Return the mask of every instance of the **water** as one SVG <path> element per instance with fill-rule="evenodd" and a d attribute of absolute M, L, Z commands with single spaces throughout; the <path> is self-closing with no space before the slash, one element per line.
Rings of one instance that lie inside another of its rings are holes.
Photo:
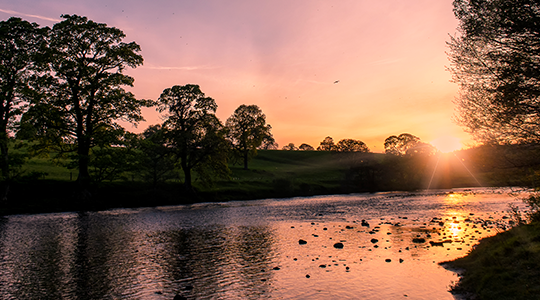
<path fill-rule="evenodd" d="M 448 287 L 458 278 L 456 274 L 441 267 L 437 263 L 463 256 L 483 237 L 493 235 L 507 226 L 508 203 L 523 204 L 502 189 L 471 189 L 465 190 L 328 196 L 219 203 L 209 203 L 184 206 L 113 210 L 98 212 L 6 216 L 0 219 L 0 299 L 172 299 L 178 293 L 190 299 L 340 299 L 344 298 L 367 299 L 453 299 Z M 449 241 L 441 246 L 431 246 L 429 241 L 438 242 Z M 414 243 L 414 238 L 424 238 L 426 242 Z M 343 249 L 334 248 L 334 243 L 343 243 Z M 360 220 L 366 220 L 371 227 L 362 226 Z M 300 238 L 308 242 L 303 245 L 299 243 Z"/>

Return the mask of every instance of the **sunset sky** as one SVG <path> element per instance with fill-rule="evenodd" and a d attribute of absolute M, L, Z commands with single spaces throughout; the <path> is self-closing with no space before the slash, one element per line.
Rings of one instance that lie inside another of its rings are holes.
<path fill-rule="evenodd" d="M 451 82 L 451 74 L 445 69 L 448 65 L 446 41 L 456 32 L 457 22 L 452 13 L 452 0 L 342 0 L 338 1 L 292 0 L 253 1 L 249 0 L 172 0 L 166 1 L 120 0 L 116 1 L 104 0 L 83 1 L 75 0 L 0 0 L 0 20 L 6 20 L 13 15 L 49 27 L 60 21 L 60 14 L 78 14 L 123 30 L 126 35 L 126 42 L 134 41 L 141 46 L 144 65 L 126 72 L 135 78 L 135 87 L 131 90 L 138 98 L 157 99 L 163 90 L 174 85 L 198 84 L 206 95 L 215 99 L 218 105 L 217 113 L 223 123 L 240 104 L 256 104 L 263 110 L 279 145 L 308 143 L 315 147 L 328 135 L 336 141 L 345 138 L 359 139 L 365 142 L 373 152 L 383 152 L 383 141 L 389 136 L 408 132 L 428 143 L 445 136 L 459 139 L 464 145 L 471 142 L 469 136 L 452 121 L 457 85 Z M 158 114 L 151 108 L 145 111 L 146 122 L 131 131 L 140 132 L 148 125 L 161 122 Z"/>

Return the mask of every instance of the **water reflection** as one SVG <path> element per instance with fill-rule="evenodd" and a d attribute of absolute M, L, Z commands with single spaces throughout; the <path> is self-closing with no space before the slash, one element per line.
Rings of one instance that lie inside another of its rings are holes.
<path fill-rule="evenodd" d="M 507 227 L 508 223 L 504 212 L 512 198 L 489 190 L 404 194 L 351 195 L 209 204 L 189 206 L 115 210 L 100 212 L 10 216 L 0 219 L 0 299 L 42 299 L 49 298 L 90 299 L 171 299 L 178 293 L 190 299 L 273 298 L 291 299 L 356 298 L 379 298 L 452 299 L 447 290 L 456 275 L 438 266 L 438 262 L 462 256 L 483 237 L 491 235 Z M 343 244 L 343 248 L 333 247 L 337 243 Z M 306 244 L 298 243 L 301 238 Z"/>

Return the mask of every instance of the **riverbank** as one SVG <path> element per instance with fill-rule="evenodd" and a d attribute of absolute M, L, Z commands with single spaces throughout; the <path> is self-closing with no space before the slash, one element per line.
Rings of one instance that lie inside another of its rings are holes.
<path fill-rule="evenodd" d="M 466 256 L 443 264 L 446 268 L 461 270 L 460 280 L 451 290 L 458 294 L 465 295 L 471 299 L 540 299 L 540 242 L 540 223 L 536 222 L 528 225 L 522 225 L 488 238 L 482 239 L 478 245 Z"/>

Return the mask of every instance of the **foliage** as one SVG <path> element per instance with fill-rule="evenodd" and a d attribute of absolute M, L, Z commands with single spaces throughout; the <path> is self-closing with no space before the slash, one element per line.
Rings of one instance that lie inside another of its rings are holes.
<path fill-rule="evenodd" d="M 365 143 L 359 140 L 349 139 L 341 139 L 335 146 L 335 151 L 340 152 L 359 152 L 368 153 L 369 149 Z"/>
<path fill-rule="evenodd" d="M 290 143 L 288 144 L 284 146 L 283 146 L 282 150 L 293 151 L 295 151 L 299 149 L 293 144 L 295 143 Z"/>
<path fill-rule="evenodd" d="M 326 136 L 322 142 L 321 140 L 319 147 L 318 145 L 317 151 L 335 151 L 335 146 L 333 138 L 329 136 Z"/>
<path fill-rule="evenodd" d="M 1 176 L 4 180 L 10 178 L 10 160 L 8 152 L 9 132 L 15 128 L 18 119 L 26 109 L 28 104 L 26 100 L 29 92 L 28 88 L 34 74 L 39 70 L 40 64 L 40 59 L 39 55 L 45 39 L 46 30 L 38 28 L 38 24 L 24 21 L 19 18 L 12 17 L 6 21 L 0 21 L 0 166 Z"/>
<path fill-rule="evenodd" d="M 302 143 L 298 148 L 298 150 L 305 151 L 314 151 L 315 149 L 311 145 L 304 143 Z"/>
<path fill-rule="evenodd" d="M 392 135 L 387 138 L 384 143 L 385 153 L 398 156 L 402 156 L 406 155 L 409 150 L 416 147 L 420 142 L 420 138 L 417 137 L 411 134 L 403 133 L 398 136 Z"/>
<path fill-rule="evenodd" d="M 248 169 L 248 160 L 257 154 L 257 148 L 266 143 L 266 144 L 274 142 L 274 139 L 271 133 L 271 126 L 266 123 L 266 116 L 257 105 L 245 105 L 243 104 L 238 107 L 230 117 L 226 120 L 226 127 L 228 131 L 228 138 L 231 143 L 234 150 L 233 153 L 236 157 L 240 157 L 243 161 L 245 169 Z"/>
<path fill-rule="evenodd" d="M 146 181 L 150 181 L 154 187 L 158 184 L 174 178 L 178 178 L 178 175 L 175 169 L 176 163 L 176 159 L 173 152 L 167 147 L 166 132 L 160 125 L 153 125 L 148 127 L 145 131 L 138 136 L 135 141 L 135 148 L 139 151 L 137 154 L 137 169 L 138 175 Z"/>
<path fill-rule="evenodd" d="M 527 218 L 529 222 L 535 222 L 540 223 L 540 193 L 538 192 L 533 192 L 535 193 L 530 193 L 527 197 L 523 199 L 526 204 L 527 204 L 529 209 L 526 213 Z"/>
<path fill-rule="evenodd" d="M 165 89 L 158 100 L 158 111 L 167 113 L 163 126 L 166 132 L 167 145 L 176 156 L 184 173 L 184 184 L 188 189 L 192 189 L 192 170 L 198 171 L 198 175 L 208 183 L 211 175 L 216 174 L 222 176 L 228 175 L 227 157 L 229 145 L 225 138 L 225 129 L 215 114 L 217 107 L 214 99 L 205 96 L 198 85 L 189 84 L 184 86 L 175 86 Z M 211 166 L 213 171 L 209 172 L 208 166 Z"/>
<path fill-rule="evenodd" d="M 114 142 L 104 144 L 103 146 L 97 146 L 92 148 L 90 154 L 89 169 L 93 182 L 101 182 L 105 180 L 113 181 L 119 179 L 125 179 L 126 172 L 138 170 L 136 163 L 137 153 L 135 152 L 134 141 L 134 134 L 128 132 L 124 132 L 119 139 Z"/>
<path fill-rule="evenodd" d="M 449 56 L 451 63 L 450 69 L 454 81 L 459 84 L 460 94 L 456 101 L 458 108 L 458 122 L 466 128 L 479 141 L 495 143 L 540 142 L 540 25 L 540 2 L 530 0 L 455 0 L 454 5 L 454 13 L 459 22 L 459 35 L 451 38 L 448 44 L 450 48 Z"/>
<path fill-rule="evenodd" d="M 55 147 L 62 152 L 76 152 L 79 172 L 78 181 L 84 183 L 90 180 L 88 168 L 90 160 L 90 149 L 95 146 L 106 146 L 112 135 L 122 129 L 117 120 L 136 122 L 143 120 L 140 107 L 152 105 L 150 101 L 136 99 L 133 94 L 124 90 L 123 86 L 132 86 L 134 79 L 122 73 L 126 67 L 134 68 L 142 64 L 143 58 L 138 54 L 140 47 L 135 42 L 127 43 L 121 42 L 125 35 L 121 30 L 74 15 L 63 15 L 64 21 L 54 25 L 50 33 L 47 53 L 49 68 L 47 85 L 42 86 L 41 93 L 34 97 L 34 107 L 30 110 L 26 119 L 34 124 L 42 145 Z"/>

